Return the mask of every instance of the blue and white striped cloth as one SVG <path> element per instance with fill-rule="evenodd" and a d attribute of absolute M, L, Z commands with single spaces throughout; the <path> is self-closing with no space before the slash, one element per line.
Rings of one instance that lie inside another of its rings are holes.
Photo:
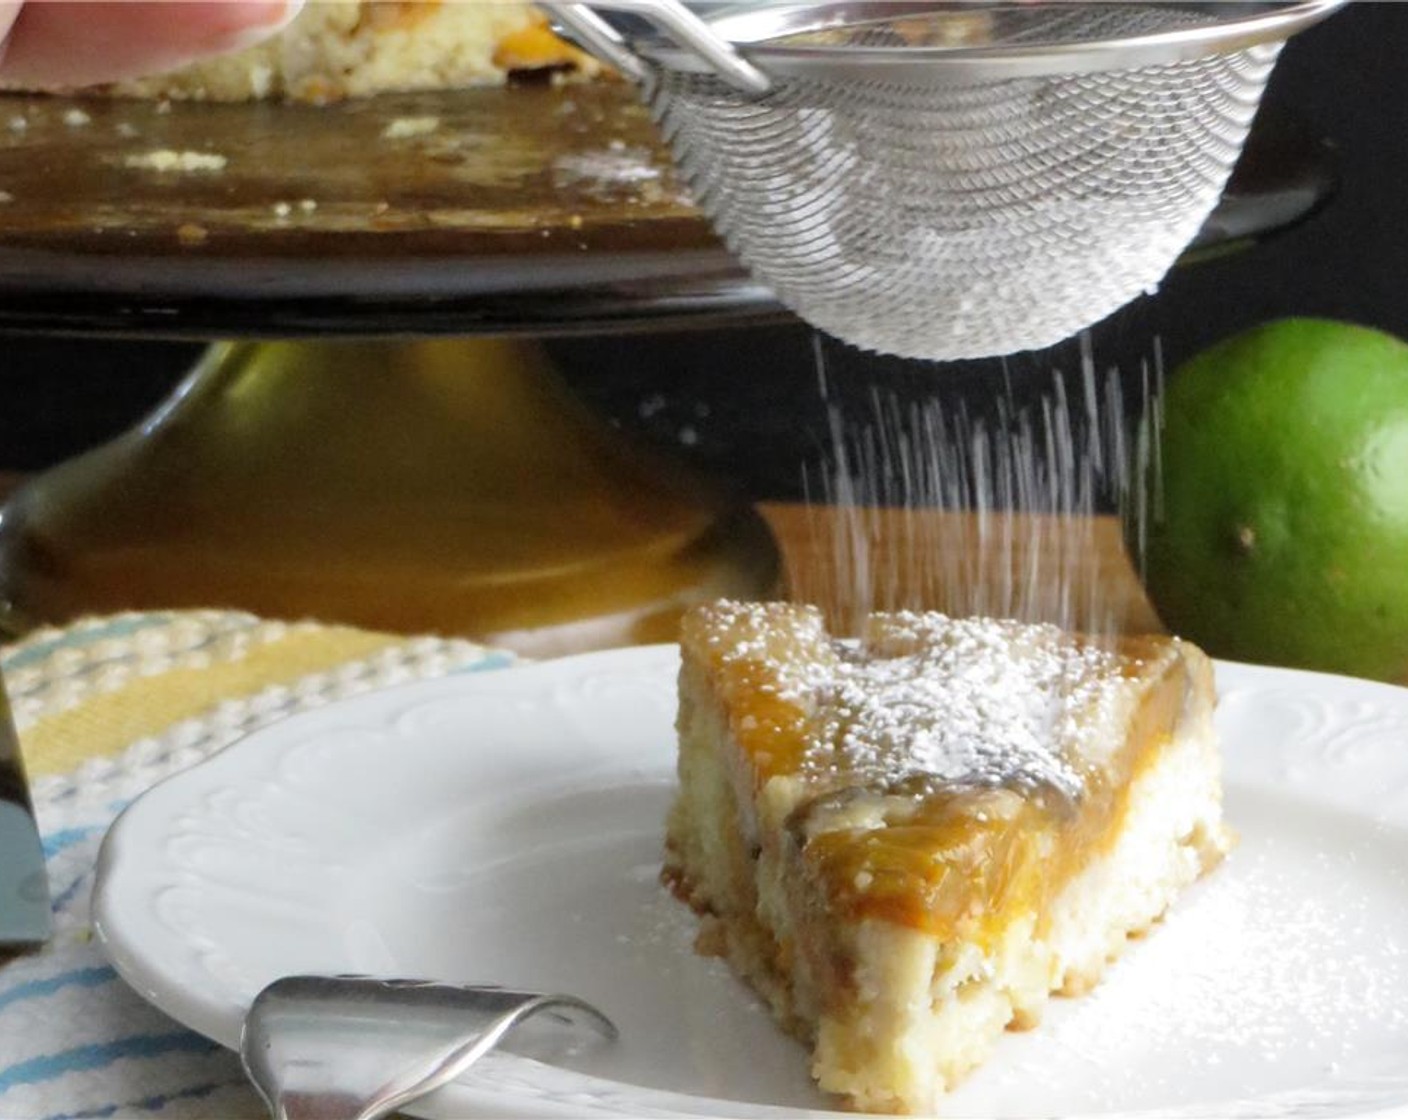
<path fill-rule="evenodd" d="M 266 1111 L 243 1077 L 236 1056 L 186 1029 L 145 1003 L 107 964 L 90 928 L 89 901 L 95 858 L 105 830 L 124 805 L 156 781 L 207 756 L 253 729 L 296 711 L 387 684 L 503 665 L 511 659 L 463 641 L 397 638 L 269 623 L 245 615 L 204 613 L 126 616 L 120 625 L 100 620 L 35 635 L 0 658 L 15 710 L 21 743 L 35 771 L 34 794 L 51 882 L 57 934 L 43 951 L 0 966 L 0 1117 L 4 1120 L 82 1120 L 140 1116 L 258 1120 Z M 143 682 L 192 667 L 211 670 L 211 694 L 202 698 L 181 690 L 195 714 L 69 772 L 47 772 L 31 747 L 48 719 L 50 730 L 85 726 L 83 718 L 56 725 L 58 716 L 91 715 L 111 727 L 103 701 L 140 704 Z M 232 671 L 253 686 L 237 697 L 227 691 Z M 348 634 L 349 659 L 336 660 L 338 644 L 326 635 Z M 316 672 L 307 672 L 312 650 L 323 660 Z"/>

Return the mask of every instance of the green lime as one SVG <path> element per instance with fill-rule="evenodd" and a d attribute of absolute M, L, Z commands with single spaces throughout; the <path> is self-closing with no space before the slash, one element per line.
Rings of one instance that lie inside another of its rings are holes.
<path fill-rule="evenodd" d="M 1293 318 L 1258 327 L 1208 349 L 1174 373 L 1165 396 L 1161 447 L 1162 501 L 1151 494 L 1145 577 L 1150 598 L 1167 626 L 1217 656 L 1408 682 L 1408 344 L 1387 334 L 1347 323 Z"/>

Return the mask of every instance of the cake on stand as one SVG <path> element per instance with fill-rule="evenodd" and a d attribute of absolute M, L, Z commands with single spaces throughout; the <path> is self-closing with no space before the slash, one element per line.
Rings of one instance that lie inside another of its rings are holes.
<path fill-rule="evenodd" d="M 167 401 L 124 437 L 30 480 L 0 514 L 0 598 L 10 632 L 95 611 L 214 606 L 399 631 L 466 635 L 536 655 L 670 639 L 682 608 L 716 596 L 759 597 L 782 592 L 778 552 L 761 518 L 728 489 L 602 422 L 562 384 L 538 340 L 553 334 L 768 323 L 785 314 L 729 257 L 688 201 L 644 111 L 624 87 L 599 83 L 389 96 L 325 107 L 94 101 L 12 95 L 0 99 L 0 330 L 219 340 Z M 1216 252 L 1300 220 L 1333 188 L 1317 144 L 1263 124 L 1193 254 Z"/>

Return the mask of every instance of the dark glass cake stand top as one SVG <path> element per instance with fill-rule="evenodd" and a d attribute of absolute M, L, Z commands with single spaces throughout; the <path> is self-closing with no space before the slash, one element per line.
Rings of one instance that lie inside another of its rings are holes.
<path fill-rule="evenodd" d="M 0 329 L 199 338 L 542 333 L 766 321 L 786 315 L 765 288 L 753 282 L 717 241 L 677 180 L 646 112 L 623 84 L 599 83 L 394 96 L 324 107 L 131 102 L 0 95 Z M 1311 213 L 1333 190 L 1323 146 L 1292 121 L 1265 111 L 1226 197 L 1193 248 L 1204 253 L 1285 227 Z"/>
<path fill-rule="evenodd" d="M 763 523 L 736 494 L 632 442 L 574 401 L 536 341 L 469 336 L 732 324 L 785 315 L 725 252 L 683 193 L 646 114 L 625 86 L 601 84 L 391 97 L 327 107 L 129 103 L 0 96 L 0 330 L 299 341 L 216 347 L 183 387 L 131 434 L 30 481 L 0 517 L 0 624 L 16 629 L 99 611 L 223 605 L 274 617 L 314 617 L 377 629 L 465 634 L 538 655 L 669 637 L 684 605 L 725 594 L 749 599 L 779 594 L 779 557 Z M 1330 189 L 1316 145 L 1268 120 L 1202 241 L 1212 251 L 1303 218 Z"/>

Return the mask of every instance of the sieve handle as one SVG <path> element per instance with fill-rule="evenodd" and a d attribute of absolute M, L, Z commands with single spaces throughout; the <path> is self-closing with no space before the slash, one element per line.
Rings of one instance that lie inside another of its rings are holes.
<path fill-rule="evenodd" d="M 634 14 L 649 20 L 679 44 L 699 56 L 727 83 L 749 95 L 761 95 L 770 91 L 772 83 L 766 74 L 747 60 L 728 42 L 718 36 L 706 23 L 677 0 L 592 0 L 592 3 L 548 2 L 541 5 L 580 37 L 583 45 L 636 82 L 645 82 L 651 74 L 651 66 L 636 53 L 616 30 L 593 9 L 597 8 Z"/>

